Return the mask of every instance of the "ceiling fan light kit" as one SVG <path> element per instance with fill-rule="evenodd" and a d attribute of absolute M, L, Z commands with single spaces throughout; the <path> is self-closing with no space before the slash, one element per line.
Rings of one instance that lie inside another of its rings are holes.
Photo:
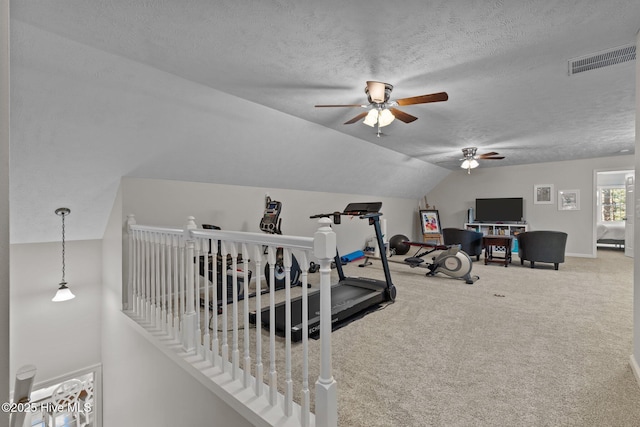
<path fill-rule="evenodd" d="M 393 85 L 387 83 L 375 81 L 367 81 L 365 89 L 369 103 L 368 105 L 356 104 L 337 104 L 317 105 L 314 107 L 357 107 L 370 109 L 368 113 L 361 113 L 343 124 L 352 124 L 364 118 L 363 123 L 374 128 L 377 123 L 377 137 L 381 136 L 380 128 L 388 125 L 393 122 L 396 118 L 405 123 L 410 123 L 418 119 L 417 118 L 394 107 L 435 102 L 439 102 L 448 100 L 448 94 L 444 92 L 399 99 L 394 101 L 389 100 Z"/>
<path fill-rule="evenodd" d="M 369 126 L 374 127 L 377 123 L 378 127 L 383 127 L 388 125 L 394 121 L 395 117 L 389 109 L 378 109 L 374 108 L 369 111 L 363 122 L 365 124 Z"/>
<path fill-rule="evenodd" d="M 379 115 L 378 110 L 372 108 L 366 116 L 363 122 L 364 124 L 369 126 L 374 127 L 378 121 L 378 117 Z"/>
<path fill-rule="evenodd" d="M 466 159 L 462 162 L 461 167 L 461 168 L 466 169 L 471 169 L 475 168 L 479 166 L 479 163 L 474 159 L 468 160 Z"/>

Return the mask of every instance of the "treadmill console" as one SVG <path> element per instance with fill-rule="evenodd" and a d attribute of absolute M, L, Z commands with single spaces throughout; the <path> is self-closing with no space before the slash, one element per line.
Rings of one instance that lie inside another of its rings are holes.
<path fill-rule="evenodd" d="M 260 230 L 270 234 L 281 234 L 279 220 L 279 216 L 281 212 L 282 204 L 281 202 L 273 200 L 268 200 L 265 208 L 263 216 L 260 222 Z"/>
<path fill-rule="evenodd" d="M 310 218 L 333 217 L 333 224 L 341 224 L 340 215 L 353 216 L 359 216 L 362 218 L 368 218 L 370 225 L 373 224 L 373 217 L 378 217 L 382 215 L 379 211 L 380 211 L 383 202 L 360 202 L 356 203 L 349 203 L 343 212 L 334 212 L 330 214 L 318 214 L 310 216 Z"/>
<path fill-rule="evenodd" d="M 348 215 L 365 215 L 371 213 L 379 213 L 383 202 L 360 202 L 358 203 L 350 203 L 344 210 L 343 214 Z"/>

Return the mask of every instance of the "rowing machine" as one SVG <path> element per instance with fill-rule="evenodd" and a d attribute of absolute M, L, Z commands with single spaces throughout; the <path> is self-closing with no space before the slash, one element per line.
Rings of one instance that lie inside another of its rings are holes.
<path fill-rule="evenodd" d="M 390 243 L 391 255 L 405 255 L 410 249 L 410 247 L 418 247 L 417 251 L 413 256 L 406 258 L 402 261 L 397 261 L 407 264 L 413 268 L 420 267 L 428 269 L 427 276 L 434 276 L 438 273 L 442 273 L 450 277 L 464 280 L 468 284 L 473 284 L 480 276 L 472 276 L 471 273 L 473 263 L 468 254 L 461 250 L 459 245 L 436 245 L 420 242 L 411 242 L 406 236 L 398 235 L 391 238 Z M 425 257 L 437 251 L 441 251 L 434 254 L 430 261 L 425 264 Z M 360 267 L 371 265 L 368 256 Z"/>

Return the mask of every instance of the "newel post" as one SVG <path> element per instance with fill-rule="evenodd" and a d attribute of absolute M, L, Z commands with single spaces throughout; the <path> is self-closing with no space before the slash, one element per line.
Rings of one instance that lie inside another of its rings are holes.
<path fill-rule="evenodd" d="M 184 230 L 184 235 L 186 250 L 186 254 L 184 262 L 186 263 L 186 301 L 183 337 L 183 349 L 187 352 L 194 351 L 196 347 L 197 316 L 196 311 L 194 285 L 195 285 L 194 272 L 195 241 L 191 234 L 191 230 L 196 229 L 195 218 L 189 215 Z"/>
<path fill-rule="evenodd" d="M 320 226 L 314 236 L 314 254 L 319 261 L 320 269 L 320 345 L 321 349 L 320 372 L 316 385 L 316 426 L 321 427 L 337 427 L 337 384 L 332 375 L 331 356 L 331 333 L 332 329 L 331 314 L 331 262 L 336 254 L 336 236 L 330 226 L 331 220 L 327 218 L 322 218 L 318 221 Z"/>

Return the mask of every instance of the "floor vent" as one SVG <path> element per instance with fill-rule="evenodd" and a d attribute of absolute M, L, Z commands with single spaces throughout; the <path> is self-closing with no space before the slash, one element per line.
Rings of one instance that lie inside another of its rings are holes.
<path fill-rule="evenodd" d="M 636 59 L 636 45 L 626 45 L 597 53 L 569 60 L 568 67 L 568 71 L 569 75 L 600 68 L 612 65 L 631 61 Z"/>

